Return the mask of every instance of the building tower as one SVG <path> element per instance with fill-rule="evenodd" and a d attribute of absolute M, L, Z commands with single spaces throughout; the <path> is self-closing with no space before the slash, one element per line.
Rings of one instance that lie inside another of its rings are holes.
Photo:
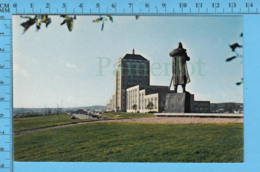
<path fill-rule="evenodd" d="M 132 54 L 127 54 L 122 58 L 119 59 L 118 62 L 116 74 L 116 84 L 115 99 L 115 103 L 116 111 L 126 111 L 126 89 L 133 86 L 137 85 L 144 86 L 149 86 L 150 84 L 150 64 L 149 60 L 138 54 L 135 54 L 134 48 Z"/>

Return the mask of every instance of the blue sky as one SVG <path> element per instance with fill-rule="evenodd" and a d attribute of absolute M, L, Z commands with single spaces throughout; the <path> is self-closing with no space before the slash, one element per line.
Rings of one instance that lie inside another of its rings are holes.
<path fill-rule="evenodd" d="M 225 59 L 234 55 L 228 45 L 237 42 L 242 44 L 244 40 L 238 36 L 243 30 L 243 16 L 170 16 L 166 17 L 142 16 L 136 21 L 134 16 L 115 16 L 113 23 L 106 21 L 104 31 L 101 31 L 101 23 L 91 23 L 98 16 L 77 16 L 73 31 L 69 32 L 66 26 L 59 26 L 63 19 L 58 16 L 52 16 L 52 22 L 47 29 L 43 25 L 40 31 L 36 32 L 35 26 L 31 27 L 26 33 L 22 35 L 23 29 L 19 24 L 26 20 L 19 16 L 13 16 L 13 53 L 14 75 L 14 107 L 54 107 L 58 106 L 68 107 L 98 105 L 105 105 L 114 92 L 115 84 L 114 72 L 118 58 L 122 57 L 127 53 L 131 53 L 134 47 L 136 54 L 140 54 L 150 60 L 151 66 L 151 85 L 170 85 L 171 67 L 166 68 L 171 61 L 169 52 L 176 47 L 180 40 L 191 59 L 188 65 L 191 81 L 187 86 L 187 90 L 195 95 L 195 100 L 209 100 L 213 102 L 243 102 L 243 86 L 234 85 L 243 75 L 243 58 L 238 58 L 226 64 Z M 238 53 L 243 54 L 242 48 Z"/>

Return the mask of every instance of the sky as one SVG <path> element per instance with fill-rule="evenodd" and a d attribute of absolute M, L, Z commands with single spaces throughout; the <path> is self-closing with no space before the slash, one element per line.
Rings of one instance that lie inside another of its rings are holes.
<path fill-rule="evenodd" d="M 195 95 L 195 100 L 208 100 L 213 103 L 222 102 L 243 102 L 243 85 L 238 86 L 234 84 L 243 77 L 243 58 L 238 58 L 230 62 L 225 62 L 226 58 L 236 55 L 228 46 L 236 42 L 243 45 L 243 39 L 239 36 L 243 31 L 243 16 L 142 16 L 137 20 L 132 16 L 113 16 L 113 22 L 106 21 L 102 32 L 100 23 L 92 23 L 99 16 L 77 16 L 72 32 L 68 31 L 66 25 L 61 26 L 62 18 L 58 16 L 51 16 L 52 22 L 46 29 L 44 24 L 38 32 L 33 25 L 25 34 L 20 24 L 27 20 L 13 15 L 13 61 L 14 107 L 28 107 L 32 108 L 43 107 L 75 107 L 97 105 L 105 105 L 115 91 L 115 72 L 118 59 L 135 49 L 135 53 L 141 55 L 150 60 L 151 80 L 151 85 L 165 85 L 169 86 L 171 77 L 171 58 L 168 53 L 176 48 L 181 41 L 191 59 L 188 64 L 191 81 L 186 87 L 187 91 Z M 237 53 L 243 55 L 242 47 Z"/>

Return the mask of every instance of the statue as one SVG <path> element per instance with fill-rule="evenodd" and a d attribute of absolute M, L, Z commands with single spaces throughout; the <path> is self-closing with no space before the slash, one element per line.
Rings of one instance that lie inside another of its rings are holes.
<path fill-rule="evenodd" d="M 178 85 L 182 85 L 183 91 L 184 94 L 186 92 L 185 88 L 187 83 L 191 82 L 190 81 L 187 65 L 186 61 L 189 61 L 190 59 L 186 52 L 186 49 L 183 48 L 181 42 L 179 42 L 178 47 L 178 48 L 170 52 L 170 56 L 172 57 L 172 76 L 170 86 L 171 88 L 171 83 L 173 83 L 174 87 L 174 92 L 177 93 L 177 91 Z"/>

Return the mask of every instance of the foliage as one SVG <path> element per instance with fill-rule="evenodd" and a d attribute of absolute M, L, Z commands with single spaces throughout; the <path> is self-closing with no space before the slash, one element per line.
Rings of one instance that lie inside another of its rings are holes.
<path fill-rule="evenodd" d="M 69 31 L 72 31 L 74 22 L 75 19 L 76 21 L 76 17 L 74 14 L 74 17 L 70 17 L 69 15 L 62 15 L 60 16 L 64 18 L 64 19 L 62 23 L 60 24 L 62 25 L 66 23 Z"/>
<path fill-rule="evenodd" d="M 149 108 L 151 113 L 151 108 L 152 110 L 154 105 L 153 102 L 149 101 L 151 102 L 148 102 L 147 107 L 148 110 Z"/>
<path fill-rule="evenodd" d="M 106 17 L 100 15 L 100 17 L 92 21 L 92 22 L 97 23 L 102 22 L 101 29 L 102 32 L 104 28 L 104 22 L 110 20 L 112 23 L 113 21 L 113 17 L 109 15 L 106 15 Z"/>
<path fill-rule="evenodd" d="M 136 111 L 137 109 L 137 105 L 135 104 L 131 107 Z"/>
<path fill-rule="evenodd" d="M 28 20 L 22 23 L 21 24 L 22 27 L 24 27 L 24 34 L 32 25 L 36 24 L 36 28 L 37 32 L 41 27 L 41 24 L 44 23 L 45 23 L 46 29 L 51 22 L 51 19 L 47 16 L 49 15 L 35 15 L 34 18 L 32 18 L 29 16 L 21 16 L 21 18 L 25 18 L 28 19 Z"/>
<path fill-rule="evenodd" d="M 62 161 L 66 162 L 70 161 L 97 162 L 243 162 L 243 124 L 152 124 L 109 123 L 108 123 L 90 123 L 88 124 L 51 129 L 18 135 L 14 137 L 14 161 Z"/>
<path fill-rule="evenodd" d="M 238 86 L 242 84 L 243 82 L 243 78 L 241 78 L 241 81 L 237 82 L 236 81 L 236 85 L 238 85 Z"/>
<path fill-rule="evenodd" d="M 32 26 L 35 24 L 36 24 L 36 29 L 37 31 L 40 30 L 42 22 L 43 23 L 45 23 L 47 28 L 49 24 L 50 24 L 52 20 L 51 19 L 48 15 L 36 15 L 32 18 L 31 16 L 21 16 L 21 18 L 24 18 L 29 19 L 21 24 L 22 27 L 24 27 L 24 33 Z M 64 19 L 62 23 L 59 25 L 63 25 L 66 23 L 67 26 L 69 31 L 71 32 L 73 30 L 74 20 L 76 20 L 76 15 L 72 16 L 74 17 L 67 15 L 61 15 L 59 16 L 64 18 Z M 93 20 L 94 23 L 97 23 L 102 22 L 101 29 L 102 32 L 104 28 L 104 23 L 109 20 L 109 21 L 113 22 L 113 18 L 111 15 L 107 15 L 103 16 L 100 15 L 98 19 Z M 135 16 L 136 20 L 137 20 L 141 17 L 139 16 Z"/>
<path fill-rule="evenodd" d="M 235 55 L 226 59 L 226 62 L 229 62 L 237 58 L 238 57 L 244 58 L 243 57 L 243 55 L 240 55 L 237 51 L 236 52 L 237 48 L 241 48 L 244 46 L 237 43 L 234 43 L 228 46 L 232 49 L 230 50 L 235 53 Z M 242 77 L 240 81 L 235 84 L 237 85 L 241 85 L 243 83 L 243 79 Z M 243 37 L 243 33 L 242 34 L 241 32 L 240 37 Z"/>

